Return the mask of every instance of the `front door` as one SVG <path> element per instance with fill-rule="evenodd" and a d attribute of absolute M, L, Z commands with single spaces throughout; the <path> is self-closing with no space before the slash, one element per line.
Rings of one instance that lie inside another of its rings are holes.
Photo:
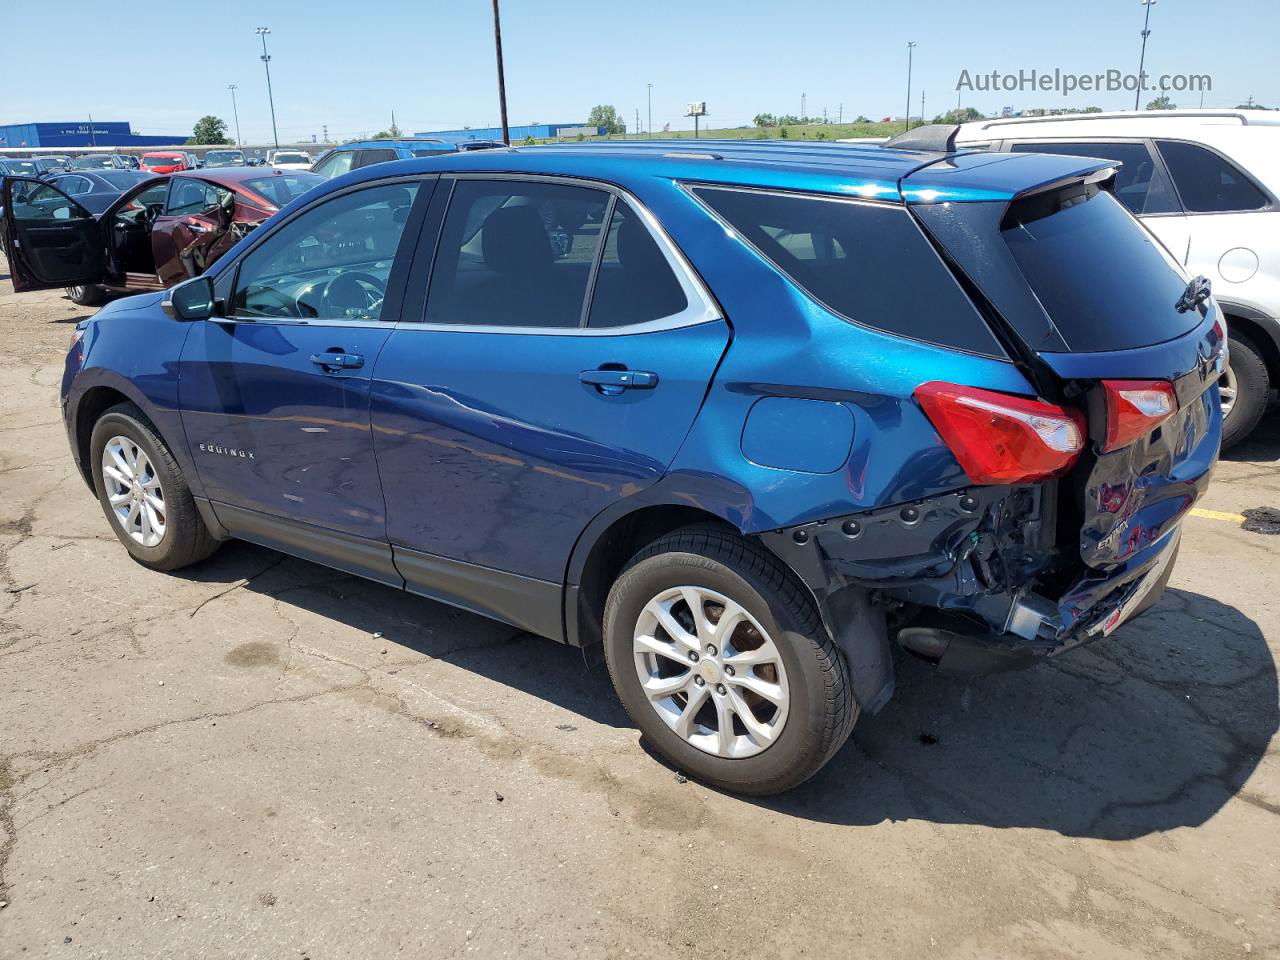
<path fill-rule="evenodd" d="M 104 245 L 97 219 L 82 206 L 57 188 L 35 179 L 10 176 L 5 182 L 0 202 L 4 207 L 3 242 L 15 292 L 102 283 L 105 260 Z"/>
<path fill-rule="evenodd" d="M 408 265 L 400 241 L 416 198 L 425 203 L 432 181 L 402 180 L 364 186 L 324 199 L 274 229 L 241 259 L 223 317 L 202 322 L 187 340 L 182 359 L 180 402 L 185 432 L 206 494 L 224 526 L 248 539 L 273 541 L 260 531 L 309 528 L 313 539 L 325 533 L 379 543 L 385 542 L 384 509 L 369 426 L 369 384 L 374 364 L 399 316 L 399 291 Z M 398 578 L 362 567 L 355 547 L 351 562 L 324 558 L 330 564 L 398 583 Z"/>
<path fill-rule="evenodd" d="M 598 189 L 532 180 L 458 179 L 446 212 L 423 317 L 406 318 L 393 333 L 375 368 L 371 420 L 397 564 L 410 589 L 496 615 L 545 635 L 559 635 L 559 594 L 571 548 L 585 527 L 601 510 L 654 484 L 665 472 L 692 424 L 729 338 L 727 325 L 669 247 L 622 198 Z"/>

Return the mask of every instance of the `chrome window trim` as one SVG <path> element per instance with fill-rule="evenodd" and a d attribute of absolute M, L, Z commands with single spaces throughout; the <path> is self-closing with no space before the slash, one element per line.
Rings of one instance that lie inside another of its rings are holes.
<path fill-rule="evenodd" d="M 529 173 L 448 172 L 442 170 L 441 175 L 455 180 L 512 181 L 559 184 L 598 190 L 611 196 L 607 212 L 611 212 L 619 199 L 628 204 L 643 222 L 662 253 L 686 297 L 687 307 L 678 313 L 637 324 L 595 328 L 579 326 L 552 327 L 515 325 L 488 325 L 457 323 L 435 323 L 422 320 L 401 320 L 395 325 L 398 330 L 428 330 L 442 332 L 597 337 L 652 333 L 723 320 L 723 312 L 692 266 L 651 211 L 627 190 L 609 182 L 571 176 Z M 589 311 L 595 288 L 589 287 L 590 296 L 584 298 L 584 311 Z M 607 221 L 602 221 L 601 245 L 606 241 Z M 424 316 L 430 293 L 429 285 L 423 305 Z M 599 263 L 600 253 L 598 249 L 594 263 Z"/>

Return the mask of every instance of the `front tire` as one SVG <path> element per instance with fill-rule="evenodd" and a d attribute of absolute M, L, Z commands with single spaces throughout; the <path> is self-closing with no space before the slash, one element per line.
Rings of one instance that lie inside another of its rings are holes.
<path fill-rule="evenodd" d="M 90 458 L 96 494 L 114 531 L 135 561 L 153 570 L 170 571 L 193 564 L 211 555 L 219 545 L 200 515 L 181 470 L 148 418 L 134 404 L 126 403 L 110 408 L 96 422 L 90 440 Z"/>
<path fill-rule="evenodd" d="M 811 597 L 790 570 L 761 546 L 717 526 L 701 525 L 679 529 L 642 550 L 630 561 L 609 592 L 603 623 L 605 657 L 617 695 L 644 737 L 676 767 L 709 784 L 742 794 L 767 795 L 789 790 L 815 774 L 846 741 L 858 716 L 845 661 L 824 629 Z"/>
<path fill-rule="evenodd" d="M 1224 414 L 1222 448 L 1227 449 L 1246 438 L 1255 428 L 1266 411 L 1270 387 L 1268 370 L 1258 351 L 1249 340 L 1232 335 L 1229 344 L 1229 368 L 1219 382 Z"/>
<path fill-rule="evenodd" d="M 67 286 L 64 290 L 66 296 L 75 303 L 86 306 L 99 306 L 105 303 L 107 298 L 106 291 L 100 286 L 95 284 Z"/>

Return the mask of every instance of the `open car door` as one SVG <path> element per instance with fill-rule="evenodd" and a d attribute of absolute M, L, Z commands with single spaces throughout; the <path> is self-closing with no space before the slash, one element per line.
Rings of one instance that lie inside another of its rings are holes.
<path fill-rule="evenodd" d="M 5 250 L 15 292 L 102 283 L 105 263 L 105 247 L 97 219 L 81 205 L 51 185 L 36 179 L 12 177 L 6 180 L 0 200 L 4 209 L 2 230 Z"/>

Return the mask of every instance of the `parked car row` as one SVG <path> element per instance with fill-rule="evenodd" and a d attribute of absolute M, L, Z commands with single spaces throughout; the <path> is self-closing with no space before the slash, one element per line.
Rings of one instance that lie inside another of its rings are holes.
<path fill-rule="evenodd" d="M 62 408 L 74 458 L 125 550 L 144 566 L 171 571 L 208 557 L 226 537 L 241 538 L 493 617 L 526 631 L 602 652 L 619 698 L 646 739 L 682 772 L 749 795 L 783 791 L 812 775 L 840 748 L 861 713 L 874 714 L 894 695 L 894 645 L 947 668 L 976 670 L 1036 663 L 1106 636 L 1160 598 L 1177 556 L 1181 522 L 1207 485 L 1223 434 L 1218 379 L 1226 364 L 1227 331 L 1211 292 L 1116 199 L 1116 160 L 956 149 L 948 139 L 919 133 L 880 148 L 706 140 L 693 152 L 662 143 L 576 144 L 361 164 L 363 144 L 331 153 L 356 170 L 329 183 L 306 173 L 235 170 L 177 173 L 133 192 L 98 218 L 49 183 L 10 179 L 3 222 L 15 290 L 115 281 L 124 268 L 155 270 L 154 287 L 202 271 L 166 293 L 120 300 L 77 325 L 62 384 Z M 274 184 L 318 185 L 238 243 L 225 232 L 247 204 L 266 216 L 264 175 Z M 194 271 L 180 264 L 191 223 L 220 238 Z"/>

